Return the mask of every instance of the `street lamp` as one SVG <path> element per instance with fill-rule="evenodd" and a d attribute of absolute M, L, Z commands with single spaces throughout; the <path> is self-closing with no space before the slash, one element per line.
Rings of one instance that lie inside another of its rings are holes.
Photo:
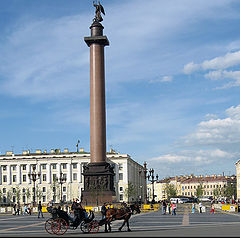
<path fill-rule="evenodd" d="M 154 173 L 154 169 L 153 168 L 149 170 L 149 173 L 147 177 L 148 177 L 148 179 L 152 184 L 152 188 L 153 194 L 152 203 L 156 202 L 155 201 L 154 188 L 154 182 L 157 181 L 158 181 L 158 173 L 155 177 Z"/>
<path fill-rule="evenodd" d="M 62 172 L 60 172 L 60 174 L 59 178 L 56 178 L 57 182 L 58 180 L 61 188 L 59 189 L 61 190 L 60 194 L 60 198 L 61 198 L 60 200 L 61 204 L 63 200 L 62 199 L 62 187 L 63 183 L 67 182 L 66 181 L 66 179 L 65 174 L 64 176 Z"/>
<path fill-rule="evenodd" d="M 37 174 L 36 169 L 36 168 L 34 165 L 33 170 L 33 172 L 29 172 L 28 175 L 29 179 L 33 181 L 34 185 L 33 190 L 34 194 L 33 199 L 33 205 L 35 208 L 36 204 L 36 186 L 35 188 L 36 184 L 36 181 L 40 178 L 41 174 L 39 171 Z"/>
<path fill-rule="evenodd" d="M 143 172 L 145 181 L 144 184 L 144 202 L 146 205 L 147 201 L 147 164 L 145 161 L 144 164 L 143 171 L 142 169 L 140 170 L 139 171 L 140 174 L 142 174 Z"/>

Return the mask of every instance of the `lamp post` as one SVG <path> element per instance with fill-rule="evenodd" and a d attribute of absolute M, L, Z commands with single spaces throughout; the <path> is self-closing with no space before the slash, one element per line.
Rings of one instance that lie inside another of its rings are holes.
<path fill-rule="evenodd" d="M 145 179 L 144 186 L 144 202 L 146 205 L 147 201 L 147 163 L 145 162 L 144 161 L 144 165 L 143 169 L 139 170 L 139 173 L 142 174 L 143 172 L 144 176 L 144 181 Z"/>
<path fill-rule="evenodd" d="M 61 171 L 60 174 L 59 179 L 57 176 L 56 180 L 59 182 L 60 186 L 60 202 L 61 204 L 63 200 L 62 199 L 62 187 L 63 183 L 67 182 L 66 181 L 66 178 Z"/>
<path fill-rule="evenodd" d="M 36 181 L 40 178 L 41 174 L 39 171 L 37 174 L 36 169 L 36 167 L 33 167 L 33 172 L 29 172 L 28 175 L 29 179 L 33 181 L 34 185 L 33 190 L 34 194 L 33 199 L 33 205 L 35 208 L 36 204 L 36 186 L 35 188 L 36 184 Z"/>
<path fill-rule="evenodd" d="M 153 168 L 149 170 L 149 173 L 147 177 L 148 177 L 148 179 L 152 184 L 152 189 L 153 193 L 152 202 L 153 204 L 155 202 L 154 187 L 154 182 L 157 181 L 158 181 L 158 173 L 155 177 L 154 173 L 154 169 Z"/>

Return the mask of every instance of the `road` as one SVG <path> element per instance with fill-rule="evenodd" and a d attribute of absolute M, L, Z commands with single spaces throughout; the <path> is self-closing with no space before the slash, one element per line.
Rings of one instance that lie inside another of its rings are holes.
<path fill-rule="evenodd" d="M 132 216 L 130 220 L 130 225 L 132 232 L 127 232 L 126 226 L 120 233 L 117 228 L 121 225 L 122 221 L 115 221 L 112 225 L 112 233 L 104 233 L 104 226 L 100 227 L 99 233 L 93 234 L 83 234 L 80 229 L 74 230 L 69 230 L 64 235 L 64 237 L 85 237 L 83 238 L 90 237 L 142 237 L 240 237 L 240 214 L 236 213 L 217 213 L 212 216 L 209 212 L 200 214 L 198 213 L 191 214 L 188 206 L 179 204 L 178 207 L 176 216 L 168 215 L 162 215 L 160 211 L 137 214 Z M 0 237 L 56 237 L 56 235 L 51 235 L 45 232 L 44 224 L 49 215 L 45 213 L 45 218 L 40 218 L 38 219 L 36 215 L 26 216 L 0 215 Z M 96 220 L 100 218 L 100 216 L 96 216 Z"/>

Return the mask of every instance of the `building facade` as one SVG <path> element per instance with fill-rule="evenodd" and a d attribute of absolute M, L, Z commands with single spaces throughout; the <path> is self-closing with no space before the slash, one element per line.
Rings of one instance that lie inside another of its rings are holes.
<path fill-rule="evenodd" d="M 35 197 L 36 201 L 42 201 L 42 203 L 46 203 L 49 201 L 60 202 L 61 197 L 63 201 L 70 201 L 74 198 L 81 199 L 81 195 L 84 185 L 83 167 L 90 162 L 90 153 L 84 152 L 84 149 L 80 149 L 80 152 L 70 152 L 65 148 L 63 153 L 58 149 L 49 152 L 38 150 L 34 153 L 30 153 L 29 151 L 24 151 L 22 154 L 16 155 L 12 152 L 8 152 L 4 155 L 0 155 L 0 196 L 1 202 L 20 202 L 21 204 L 33 202 L 34 192 L 34 183 L 28 175 L 35 172 L 41 174 L 35 182 Z M 138 172 L 143 171 L 143 166 L 134 161 L 129 155 L 117 153 L 112 149 L 107 155 L 107 160 L 114 168 L 115 175 L 114 178 L 114 186 L 116 194 L 115 201 L 127 201 L 138 200 L 139 198 L 144 199 L 144 187 L 146 187 L 143 176 Z M 130 183 L 135 187 L 135 193 L 130 196 L 125 193 Z M 61 185 L 59 182 L 59 178 L 61 175 L 65 180 Z M 102 192 L 93 192 L 96 197 L 96 204 L 98 196 Z"/>
<path fill-rule="evenodd" d="M 236 186 L 236 176 L 225 176 L 221 175 L 201 176 L 203 175 L 198 176 L 190 175 L 191 176 L 186 176 L 174 177 L 161 180 L 154 183 L 154 193 L 156 201 L 161 201 L 167 199 L 166 186 L 171 184 L 175 188 L 177 196 L 197 197 L 197 188 L 201 185 L 202 193 L 202 197 L 211 197 L 216 198 L 218 193 L 221 195 L 221 190 L 230 184 L 235 188 Z M 153 187 L 152 184 L 148 184 L 148 197 L 151 201 L 152 197 L 152 191 Z M 240 168 L 239 170 L 239 179 L 240 177 Z"/>

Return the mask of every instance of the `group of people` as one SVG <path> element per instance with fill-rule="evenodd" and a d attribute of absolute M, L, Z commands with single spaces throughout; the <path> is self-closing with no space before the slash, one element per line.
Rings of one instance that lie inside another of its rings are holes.
<path fill-rule="evenodd" d="M 199 202 L 198 206 L 199 212 L 199 213 L 203 213 L 203 207 L 202 202 Z M 214 214 L 215 212 L 215 208 L 214 201 L 212 201 L 211 204 L 211 213 Z M 192 211 L 190 212 L 195 213 L 196 205 L 195 203 L 192 203 Z"/>
<path fill-rule="evenodd" d="M 175 203 L 170 201 L 169 202 L 165 200 L 162 202 L 162 214 L 165 215 L 166 215 L 168 211 L 169 216 L 171 213 L 172 215 L 176 215 L 176 209 L 177 207 Z"/>

